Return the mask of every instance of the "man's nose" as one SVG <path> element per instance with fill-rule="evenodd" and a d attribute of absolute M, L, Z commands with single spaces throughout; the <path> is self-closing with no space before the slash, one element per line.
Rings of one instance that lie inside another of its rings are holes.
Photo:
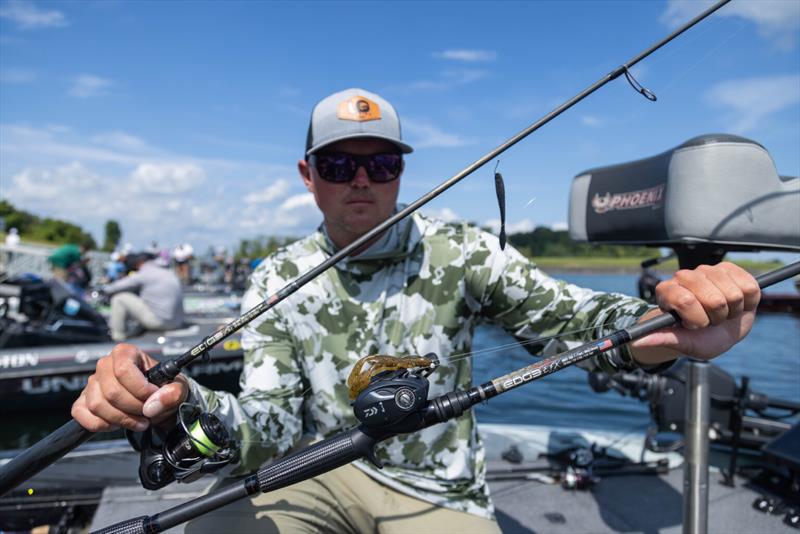
<path fill-rule="evenodd" d="M 361 187 L 361 188 L 370 186 L 370 181 L 368 173 L 364 166 L 359 166 L 356 170 L 355 175 L 351 183 L 351 186 L 356 187 Z"/>

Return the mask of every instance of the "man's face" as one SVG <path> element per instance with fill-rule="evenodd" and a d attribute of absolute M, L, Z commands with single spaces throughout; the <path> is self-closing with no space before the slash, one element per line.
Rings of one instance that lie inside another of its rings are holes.
<path fill-rule="evenodd" d="M 344 247 L 388 218 L 392 213 L 396 204 L 399 188 L 399 178 L 388 183 L 378 183 L 371 181 L 364 167 L 358 167 L 354 179 L 345 183 L 333 183 L 321 179 L 316 169 L 302 159 L 297 165 L 307 190 L 313 193 L 317 204 L 323 214 L 328 233 L 338 247 Z M 388 141 L 373 138 L 340 141 L 325 148 L 323 152 L 341 152 L 356 155 L 366 155 L 397 152 L 397 147 Z"/>

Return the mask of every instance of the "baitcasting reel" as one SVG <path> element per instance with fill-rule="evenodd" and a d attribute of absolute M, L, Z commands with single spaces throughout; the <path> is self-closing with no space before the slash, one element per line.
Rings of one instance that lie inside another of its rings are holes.
<path fill-rule="evenodd" d="M 150 490 L 159 489 L 176 480 L 180 482 L 191 482 L 203 475 L 217 470 L 235 459 L 238 452 L 221 421 L 211 413 L 203 412 L 198 405 L 183 403 L 178 410 L 177 417 L 178 424 L 167 434 L 151 426 L 142 433 L 126 432 L 126 436 L 134 449 L 140 452 L 139 478 L 143 487 Z"/>
<path fill-rule="evenodd" d="M 347 382 L 354 412 L 359 421 L 368 427 L 376 429 L 391 427 L 401 422 L 411 414 L 419 412 L 421 408 L 427 401 L 429 384 L 427 378 L 439 365 L 438 357 L 432 352 L 423 357 L 397 357 L 381 355 L 366 356 L 357 362 L 349 376 Z"/>

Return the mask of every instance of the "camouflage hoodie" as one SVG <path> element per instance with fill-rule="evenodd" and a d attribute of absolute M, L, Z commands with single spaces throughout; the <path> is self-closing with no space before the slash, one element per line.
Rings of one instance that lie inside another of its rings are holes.
<path fill-rule="evenodd" d="M 325 438 L 357 424 L 349 402 L 346 378 L 357 359 L 370 354 L 409 355 L 438 354 L 442 365 L 431 377 L 430 397 L 471 386 L 472 360 L 459 355 L 470 352 L 475 326 L 483 321 L 497 324 L 521 340 L 580 330 L 584 340 L 630 325 L 649 308 L 643 301 L 618 294 L 599 293 L 550 278 L 511 246 L 501 252 L 497 237 L 465 224 L 443 222 L 415 214 L 394 227 L 362 254 L 343 261 L 249 324 L 241 337 L 245 353 L 240 396 L 209 390 L 192 382 L 192 397 L 226 421 L 240 442 L 242 455 L 239 471 L 248 472 L 295 446 L 304 434 Z M 354 465 L 375 479 L 402 492 L 439 505 L 487 517 L 494 515 L 485 478 L 484 452 L 473 411 L 458 419 L 381 443 L 376 451 L 386 466 L 382 471 L 361 460 Z M 335 252 L 323 229 L 266 257 L 254 274 L 242 304 L 246 311 Z M 608 353 L 596 364 L 608 369 L 634 367 L 627 349 Z M 541 346 L 527 346 L 534 354 Z"/>

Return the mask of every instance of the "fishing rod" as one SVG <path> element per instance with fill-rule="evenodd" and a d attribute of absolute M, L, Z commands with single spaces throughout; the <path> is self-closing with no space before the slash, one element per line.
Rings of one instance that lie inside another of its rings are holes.
<path fill-rule="evenodd" d="M 635 90 L 650 100 L 655 100 L 655 96 L 633 79 L 629 69 L 731 1 L 721 0 L 635 57 L 607 74 L 593 84 L 435 188 L 407 206 L 356 240 L 279 290 L 235 320 L 210 335 L 193 348 L 172 360 L 162 362 L 145 372 L 148 381 L 158 386 L 171 382 L 184 367 L 199 357 L 206 356 L 212 347 L 278 304 L 323 273 L 441 194 L 514 145 L 608 83 L 624 75 Z M 0 469 L 0 497 L 4 494 L 60 458 L 65 454 L 92 437 L 93 433 L 72 419 L 52 433 L 24 451 Z"/>
<path fill-rule="evenodd" d="M 665 328 L 681 324 L 677 314 L 670 312 L 623 329 L 466 390 L 452 391 L 427 401 L 428 377 L 438 367 L 438 358 L 432 353 L 424 357 L 394 358 L 387 356 L 367 356 L 358 362 L 348 378 L 354 413 L 360 425 L 276 461 L 240 482 L 151 516 L 142 516 L 124 521 L 100 530 L 99 534 L 155 534 L 258 492 L 266 493 L 315 477 L 359 459 L 367 459 L 379 468 L 383 467 L 374 450 L 375 444 L 399 435 L 417 431 L 458 417 L 473 406 L 516 388 Z M 800 261 L 755 278 L 761 289 L 800 274 Z"/>

